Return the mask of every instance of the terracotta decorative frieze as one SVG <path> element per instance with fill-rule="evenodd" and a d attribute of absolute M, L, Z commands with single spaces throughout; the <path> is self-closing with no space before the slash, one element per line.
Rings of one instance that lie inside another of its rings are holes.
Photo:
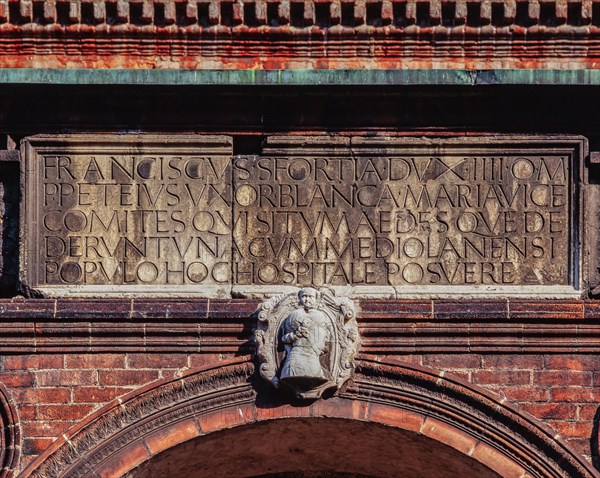
<path fill-rule="evenodd" d="M 427 1 L 405 0 L 296 1 L 282 0 L 235 1 L 213 0 L 196 1 L 184 0 L 66 0 L 60 1 L 19 0 L 15 1 L 1 0 L 0 5 L 0 19 L 4 24 L 2 30 L 36 31 L 36 27 L 53 26 L 67 31 L 86 26 L 103 32 L 151 32 L 152 28 L 191 31 L 202 29 L 211 29 L 221 32 L 266 27 L 261 33 L 287 33 L 338 30 L 371 33 L 384 28 L 412 33 L 434 27 L 439 27 L 449 33 L 466 28 L 494 27 L 504 33 L 503 29 L 516 29 L 515 34 L 525 29 L 537 32 L 551 33 L 555 30 L 565 33 L 585 33 L 586 29 L 598 26 L 597 0 L 566 1 L 512 0 L 500 2 L 489 2 L 478 0 Z"/>
<path fill-rule="evenodd" d="M 362 68 L 431 67 L 432 57 L 441 61 L 438 67 L 505 67 L 556 67 L 560 63 L 596 69 L 599 65 L 600 2 L 589 0 L 578 1 L 514 0 L 499 2 L 457 0 L 445 2 L 439 0 L 417 1 L 368 0 L 342 1 L 267 1 L 239 2 L 216 0 L 199 2 L 186 0 L 140 1 L 62 1 L 0 0 L 0 56 L 5 66 L 40 66 L 31 59 L 43 56 L 46 67 L 146 67 L 151 64 L 164 68 L 184 67 L 250 69 L 260 66 L 267 68 Z"/>

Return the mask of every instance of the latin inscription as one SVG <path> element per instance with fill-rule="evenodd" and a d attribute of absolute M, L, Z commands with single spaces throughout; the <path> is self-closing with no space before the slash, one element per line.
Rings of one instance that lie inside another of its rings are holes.
<path fill-rule="evenodd" d="M 29 279 L 33 288 L 105 286 L 164 286 L 165 292 L 183 286 L 194 287 L 201 296 L 203 286 L 377 286 L 396 288 L 454 286 L 567 286 L 573 284 L 572 236 L 574 212 L 572 182 L 573 157 L 568 150 L 476 146 L 470 150 L 466 139 L 461 148 L 406 145 L 395 139 L 388 148 L 377 143 L 345 138 L 326 140 L 271 138 L 257 155 L 234 155 L 228 137 L 193 137 L 158 146 L 154 142 L 131 147 L 126 138 L 117 144 L 85 142 L 79 144 L 71 138 L 40 146 L 29 146 L 27 162 Z"/>
<path fill-rule="evenodd" d="M 140 153 L 132 153 L 130 148 L 117 148 L 104 154 L 100 151 L 44 153 L 37 155 L 35 167 L 39 183 L 38 209 L 39 258 L 38 280 L 41 285 L 135 285 L 162 284 L 166 286 L 228 284 L 230 280 L 231 249 L 231 148 L 226 139 L 217 137 L 159 148 L 142 145 Z"/>
<path fill-rule="evenodd" d="M 490 285 L 544 284 L 567 285 L 569 280 L 569 231 L 570 223 L 569 156 L 559 154 L 499 154 L 489 155 L 423 154 L 417 155 L 363 154 L 360 147 L 348 147 L 354 154 L 345 156 L 342 148 L 310 157 L 297 150 L 288 155 L 279 149 L 281 155 L 235 158 L 233 165 L 235 192 L 234 242 L 235 246 L 234 281 L 239 284 L 391 285 L 396 286 L 425 285 Z"/>

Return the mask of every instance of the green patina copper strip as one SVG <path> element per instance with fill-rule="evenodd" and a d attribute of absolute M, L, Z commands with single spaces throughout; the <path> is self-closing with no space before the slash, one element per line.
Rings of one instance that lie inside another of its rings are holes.
<path fill-rule="evenodd" d="M 566 85 L 600 85 L 600 70 L 443 70 L 439 69 L 391 70 L 153 70 L 119 69 L 0 69 L 0 84 L 46 84 L 69 85 L 238 85 L 246 86 L 251 85 L 265 86 L 272 85 L 300 86 L 311 85 L 364 85 L 368 86 L 385 85 Z"/>

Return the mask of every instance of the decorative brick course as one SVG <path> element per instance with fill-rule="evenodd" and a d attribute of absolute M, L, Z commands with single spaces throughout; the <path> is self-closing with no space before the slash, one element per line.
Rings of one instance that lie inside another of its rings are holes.
<path fill-rule="evenodd" d="M 600 30 L 597 1 L 514 0 L 503 2 L 469 1 L 361 0 L 322 2 L 272 0 L 247 3 L 224 1 L 189 2 L 185 0 L 99 1 L 64 1 L 19 0 L 0 2 L 0 55 L 6 67 L 87 68 L 143 68 L 220 69 L 353 68 L 430 68 L 433 61 L 437 68 L 599 68 L 600 51 L 596 39 Z M 61 39 L 56 42 L 47 42 L 48 38 Z"/>

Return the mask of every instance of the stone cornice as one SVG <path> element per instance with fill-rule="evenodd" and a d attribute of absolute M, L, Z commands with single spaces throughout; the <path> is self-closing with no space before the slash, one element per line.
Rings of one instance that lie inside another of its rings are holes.
<path fill-rule="evenodd" d="M 174 86 L 263 86 L 267 87 L 282 86 L 300 87 L 311 86 L 414 86 L 435 85 L 458 86 L 513 85 L 600 86 L 600 70 L 584 69 L 563 69 L 559 70 L 537 69 L 520 70 L 516 69 L 483 70 L 439 69 L 417 69 L 403 70 L 399 69 L 339 70 L 242 70 L 204 70 L 200 72 L 193 70 L 104 69 L 84 68 L 50 69 L 38 68 L 0 68 L 0 85 L 61 85 L 70 86 L 79 85 L 93 87 L 97 85 L 125 86 L 129 85 Z M 16 160 L 17 151 L 4 151 L 7 157 L 3 158 L 0 150 L 0 159 Z"/>

